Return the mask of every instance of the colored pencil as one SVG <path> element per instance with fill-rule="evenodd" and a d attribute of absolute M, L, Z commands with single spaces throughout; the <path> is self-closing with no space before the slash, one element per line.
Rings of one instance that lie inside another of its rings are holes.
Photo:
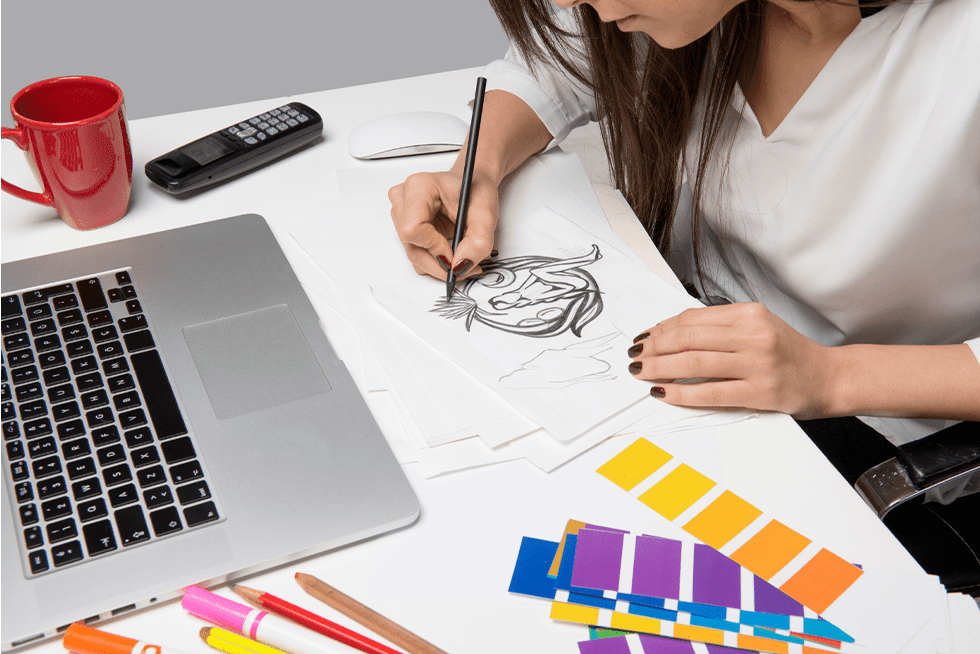
<path fill-rule="evenodd" d="M 280 650 L 259 642 L 223 629 L 215 627 L 203 627 L 199 633 L 201 638 L 211 647 L 227 654 L 286 654 Z"/>
<path fill-rule="evenodd" d="M 233 587 L 235 593 L 254 604 L 288 619 L 317 632 L 369 654 L 403 654 L 394 649 L 282 599 L 269 593 L 242 586 L 237 585 Z"/>
<path fill-rule="evenodd" d="M 446 654 L 445 652 L 416 635 L 311 575 L 296 573 L 295 578 L 305 592 L 412 654 Z"/>

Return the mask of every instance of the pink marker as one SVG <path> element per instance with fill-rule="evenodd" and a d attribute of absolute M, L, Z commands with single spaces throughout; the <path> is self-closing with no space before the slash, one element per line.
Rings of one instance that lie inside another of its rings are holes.
<path fill-rule="evenodd" d="M 185 589 L 182 601 L 182 607 L 192 614 L 220 627 L 237 632 L 242 635 L 293 654 L 349 654 L 355 650 L 299 625 L 263 611 L 223 597 L 196 586 L 192 586 Z"/>

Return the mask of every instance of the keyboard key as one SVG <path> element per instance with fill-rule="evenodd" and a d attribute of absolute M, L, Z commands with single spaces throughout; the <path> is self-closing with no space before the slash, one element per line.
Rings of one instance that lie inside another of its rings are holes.
<path fill-rule="evenodd" d="M 107 392 L 103 389 L 96 390 L 87 392 L 81 396 L 82 405 L 86 410 L 91 409 L 95 409 L 109 404 L 109 400 Z"/>
<path fill-rule="evenodd" d="M 205 481 L 201 480 L 199 481 L 184 485 L 177 488 L 177 495 L 181 505 L 187 505 L 202 500 L 211 498 L 209 487 Z"/>
<path fill-rule="evenodd" d="M 88 330 L 84 325 L 80 324 L 66 326 L 61 331 L 63 339 L 68 342 L 80 339 L 88 339 Z"/>
<path fill-rule="evenodd" d="M 43 390 L 41 384 L 38 382 L 32 382 L 16 387 L 15 394 L 18 402 L 25 402 L 39 398 L 43 396 Z M 9 386 L 5 384 L 4 386 L 7 391 L 7 395 L 9 396 Z M 9 401 L 10 397 L 4 398 Z"/>
<path fill-rule="evenodd" d="M 80 519 L 84 522 L 89 522 L 96 519 L 103 518 L 108 516 L 108 511 L 105 502 L 102 498 L 97 498 L 93 500 L 79 504 L 77 508 Z"/>
<path fill-rule="evenodd" d="M 121 462 L 125 460 L 125 450 L 121 444 L 117 444 L 98 449 L 96 453 L 99 463 L 103 467 L 107 467 Z"/>
<path fill-rule="evenodd" d="M 58 324 L 63 327 L 82 323 L 84 318 L 82 312 L 78 309 L 69 309 L 71 310 L 62 311 L 57 314 Z M 81 325 L 81 329 L 85 329 L 84 325 Z"/>
<path fill-rule="evenodd" d="M 56 422 L 60 422 L 77 418 L 81 415 L 81 410 L 77 402 L 74 400 L 58 404 L 52 407 L 52 415 Z"/>
<path fill-rule="evenodd" d="M 64 353 L 60 350 L 49 352 L 43 354 L 38 357 L 38 362 L 42 370 L 58 366 L 63 366 L 67 362 Z"/>
<path fill-rule="evenodd" d="M 94 328 L 111 324 L 113 320 L 112 314 L 106 310 L 104 311 L 98 311 L 87 314 L 86 318 L 90 328 Z"/>
<path fill-rule="evenodd" d="M 47 386 L 52 386 L 68 382 L 72 379 L 67 367 L 60 367 L 44 371 L 43 374 L 44 381 Z"/>
<path fill-rule="evenodd" d="M 20 430 L 18 423 L 13 421 L 8 422 L 4 422 L 2 428 L 4 441 L 7 441 L 21 437 Z"/>
<path fill-rule="evenodd" d="M 113 405 L 117 411 L 122 411 L 136 407 L 141 405 L 139 394 L 134 391 L 120 393 L 113 396 Z"/>
<path fill-rule="evenodd" d="M 25 457 L 25 453 L 24 446 L 22 441 L 17 440 L 6 443 L 7 458 L 11 461 L 16 461 Z"/>
<path fill-rule="evenodd" d="M 166 475 L 162 466 L 157 465 L 152 467 L 139 469 L 137 471 L 137 479 L 141 488 L 146 488 L 166 482 Z"/>
<path fill-rule="evenodd" d="M 77 340 L 70 343 L 65 348 L 69 357 L 73 359 L 84 356 L 93 354 L 94 350 L 91 341 L 86 339 L 82 340 Z M 72 368 L 76 375 L 84 372 L 88 372 L 94 368 L 96 363 L 94 358 L 88 357 L 83 361 L 72 361 Z"/>
<path fill-rule="evenodd" d="M 112 507 L 116 508 L 137 502 L 139 499 L 135 485 L 131 484 L 114 488 L 109 491 L 108 496 Z"/>
<path fill-rule="evenodd" d="M 75 392 L 74 387 L 70 384 L 63 384 L 47 388 L 48 399 L 52 404 L 56 404 L 60 402 L 73 399 L 75 396 Z"/>
<path fill-rule="evenodd" d="M 58 335 L 50 335 L 46 336 L 42 336 L 34 339 L 34 347 L 35 351 L 40 352 L 56 349 L 61 347 L 61 341 Z"/>
<path fill-rule="evenodd" d="M 38 481 L 37 486 L 38 495 L 39 499 L 44 500 L 56 497 L 68 493 L 67 483 L 62 475 L 54 478 Z"/>
<path fill-rule="evenodd" d="M 29 564 L 32 574 L 38 574 L 48 570 L 49 566 L 46 551 L 44 550 L 36 550 L 38 551 L 31 552 L 29 556 Z"/>
<path fill-rule="evenodd" d="M 29 502 L 35 499 L 32 484 L 29 482 L 24 482 L 16 485 L 14 493 L 18 503 L 24 503 Z"/>
<path fill-rule="evenodd" d="M 103 489 L 97 477 L 83 480 L 72 484 L 72 492 L 73 496 L 77 502 L 101 495 Z M 79 505 L 80 512 L 82 505 Z"/>
<path fill-rule="evenodd" d="M 17 318 L 4 319 L 0 328 L 0 333 L 6 335 L 24 331 L 26 330 L 26 324 L 23 317 L 15 317 Z"/>
<path fill-rule="evenodd" d="M 147 427 L 144 427 L 126 432 L 125 435 L 127 446 L 132 449 L 140 447 L 149 444 L 153 442 L 153 437 L 150 431 Z"/>
<path fill-rule="evenodd" d="M 117 545 L 110 520 L 103 520 L 101 521 L 87 524 L 83 526 L 83 531 L 86 547 L 90 556 L 96 556 L 110 551 L 117 550 Z"/>
<path fill-rule="evenodd" d="M 16 385 L 36 381 L 40 378 L 38 373 L 38 369 L 34 365 L 30 365 L 12 369 L 11 374 L 11 381 Z"/>
<path fill-rule="evenodd" d="M 132 506 L 114 512 L 114 516 L 116 524 L 122 543 L 124 547 L 143 542 L 149 539 L 148 527 L 141 506 Z"/>
<path fill-rule="evenodd" d="M 87 313 L 100 309 L 104 309 L 108 306 L 102 288 L 101 283 L 97 278 L 80 281 L 76 285 L 83 307 Z"/>
<path fill-rule="evenodd" d="M 155 343 L 150 330 L 143 330 L 124 334 L 124 339 L 127 351 L 131 353 L 134 352 L 150 349 L 155 347 Z"/>
<path fill-rule="evenodd" d="M 119 413 L 119 423 L 124 430 L 131 429 L 146 424 L 147 420 L 145 412 L 141 409 L 138 408 Z"/>
<path fill-rule="evenodd" d="M 182 526 L 177 508 L 175 507 L 168 507 L 150 513 L 150 517 L 153 528 L 154 534 L 159 537 L 182 530 Z"/>
<path fill-rule="evenodd" d="M 197 460 L 173 466 L 169 470 L 171 481 L 175 484 L 179 484 L 199 479 L 203 477 L 203 472 Z"/>
<path fill-rule="evenodd" d="M 93 330 L 92 334 L 93 338 L 96 343 L 101 343 L 112 340 L 118 340 L 118 333 L 114 325 L 106 325 Z"/>
<path fill-rule="evenodd" d="M 72 511 L 72 506 L 69 498 L 65 497 L 43 502 L 41 504 L 41 513 L 45 520 L 49 522 L 53 520 L 71 515 Z"/>
<path fill-rule="evenodd" d="M 165 461 L 169 464 L 173 464 L 190 459 L 196 458 L 196 453 L 192 443 L 189 437 L 183 437 L 162 443 L 161 447 Z"/>
<path fill-rule="evenodd" d="M 32 439 L 47 435 L 52 433 L 52 427 L 50 417 L 44 417 L 23 424 L 25 438 Z"/>
<path fill-rule="evenodd" d="M 128 482 L 133 479 L 131 470 L 128 465 L 123 464 L 111 468 L 103 469 L 103 478 L 107 486 L 113 486 L 119 484 Z"/>
<path fill-rule="evenodd" d="M 114 418 L 112 410 L 107 407 L 101 409 L 90 411 L 86 413 L 86 420 L 89 428 L 94 429 L 114 422 Z"/>
<path fill-rule="evenodd" d="M 70 480 L 81 479 L 96 474 L 97 470 L 94 459 L 88 457 L 84 459 L 70 461 L 66 463 L 66 471 Z"/>
<path fill-rule="evenodd" d="M 116 281 L 120 286 L 124 285 L 131 284 L 131 277 L 129 271 L 120 271 L 115 273 L 115 277 Z"/>
<path fill-rule="evenodd" d="M 144 491 L 143 496 L 147 507 L 151 509 L 171 504 L 175 501 L 172 490 L 167 486 L 156 488 L 150 490 Z"/>
<path fill-rule="evenodd" d="M 32 462 L 32 469 L 35 479 L 40 479 L 52 475 L 59 474 L 63 471 L 60 459 L 55 456 Z"/>
<path fill-rule="evenodd" d="M 30 329 L 32 337 L 46 336 L 56 332 L 56 326 L 54 320 L 49 318 L 31 323 Z"/>
<path fill-rule="evenodd" d="M 121 439 L 118 429 L 115 425 L 110 425 L 92 431 L 92 435 L 91 435 L 93 443 L 96 447 L 99 447 L 120 441 Z"/>
<path fill-rule="evenodd" d="M 47 414 L 47 404 L 42 399 L 30 402 L 19 405 L 20 415 L 22 421 L 27 421 L 39 418 Z"/>
<path fill-rule="evenodd" d="M 82 560 L 83 554 L 80 541 L 74 541 L 51 547 L 52 560 L 55 567 L 59 567 Z"/>
<path fill-rule="evenodd" d="M 73 420 L 58 424 L 58 428 L 59 440 L 64 441 L 85 435 L 86 430 L 81 420 Z"/>
<path fill-rule="evenodd" d="M 79 438 L 63 444 L 62 447 L 62 454 L 65 459 L 68 460 L 90 455 L 91 453 L 91 448 L 87 438 Z"/>
<path fill-rule="evenodd" d="M 188 433 L 183 420 L 161 358 L 156 350 L 132 354 L 131 361 L 157 436 L 161 440 Z"/>
<path fill-rule="evenodd" d="M 7 353 L 7 363 L 13 368 L 34 363 L 35 360 L 33 351 L 27 350 L 12 352 L 8 348 Z M 4 369 L 4 373 L 6 373 L 6 369 Z"/>
<path fill-rule="evenodd" d="M 30 458 L 33 459 L 57 453 L 57 448 L 53 437 L 46 437 L 41 439 L 37 439 L 29 442 L 27 447 Z"/>
<path fill-rule="evenodd" d="M 77 537 L 78 533 L 75 521 L 71 518 L 53 523 L 46 526 L 49 542 L 54 543 Z"/>
<path fill-rule="evenodd" d="M 44 545 L 44 539 L 42 529 L 38 526 L 34 526 L 24 530 L 24 542 L 29 549 L 33 549 Z"/>
<path fill-rule="evenodd" d="M 3 336 L 3 347 L 5 351 L 9 352 L 20 349 L 26 348 L 30 346 L 30 338 L 28 334 L 24 333 Z"/>
<path fill-rule="evenodd" d="M 194 505 L 187 508 L 183 511 L 186 523 L 190 527 L 197 526 L 209 522 L 218 520 L 219 516 L 215 504 L 210 501 L 200 504 Z"/>
<path fill-rule="evenodd" d="M 100 344 L 96 348 L 99 357 L 101 361 L 121 356 L 124 354 L 122 343 L 116 340 Z"/>
<path fill-rule="evenodd" d="M 119 319 L 118 324 L 120 330 L 124 333 L 147 328 L 147 322 L 144 314 L 139 314 Z"/>
<path fill-rule="evenodd" d="M 18 461 L 10 464 L 11 477 L 13 481 L 18 482 L 29 478 L 29 471 L 26 462 L 22 461 Z"/>
<path fill-rule="evenodd" d="M 116 375 L 130 371 L 128 361 L 124 358 L 117 358 L 103 363 L 103 372 L 108 376 Z M 119 375 L 119 377 L 128 377 L 131 385 L 126 388 L 109 388 L 113 392 L 120 390 L 127 390 L 136 387 L 130 375 Z M 108 380 L 111 385 L 116 378 L 115 377 Z"/>
<path fill-rule="evenodd" d="M 0 302 L 0 307 L 2 307 L 2 318 L 8 318 L 22 315 L 22 310 L 19 298 L 15 295 L 9 295 L 7 296 L 3 296 Z"/>
<path fill-rule="evenodd" d="M 36 505 L 34 503 L 25 505 L 19 507 L 20 518 L 22 526 L 27 526 L 38 522 L 39 516 Z"/>
<path fill-rule="evenodd" d="M 130 452 L 131 459 L 134 467 L 139 468 L 159 463 L 160 461 L 160 456 L 156 448 L 152 445 L 147 447 L 141 448 Z"/>
<path fill-rule="evenodd" d="M 29 321 L 42 320 L 51 317 L 53 313 L 50 307 L 47 303 L 25 308 L 25 315 Z"/>
<path fill-rule="evenodd" d="M 79 303 L 77 297 L 72 294 L 70 295 L 63 295 L 54 299 L 52 303 L 55 310 L 60 311 L 78 307 Z"/>

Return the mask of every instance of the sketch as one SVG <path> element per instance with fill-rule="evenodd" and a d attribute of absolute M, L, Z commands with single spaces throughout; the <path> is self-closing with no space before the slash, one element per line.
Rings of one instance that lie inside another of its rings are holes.
<path fill-rule="evenodd" d="M 593 244 L 589 254 L 565 259 L 539 255 L 528 255 L 496 260 L 483 265 L 483 275 L 463 281 L 449 300 L 440 297 L 431 311 L 450 319 L 465 318 L 466 330 L 470 331 L 474 320 L 501 331 L 537 338 L 555 337 L 569 330 L 576 336 L 581 337 L 583 328 L 601 313 L 603 306 L 600 290 L 595 279 L 584 267 L 599 260 L 602 256 L 597 245 Z"/>
<path fill-rule="evenodd" d="M 518 389 L 562 389 L 579 383 L 608 381 L 617 378 L 616 374 L 611 373 L 611 363 L 597 356 L 613 348 L 612 342 L 621 334 L 613 333 L 602 337 L 575 343 L 564 348 L 544 350 L 532 360 L 522 364 L 521 368 L 501 378 L 500 383 L 507 388 Z"/>

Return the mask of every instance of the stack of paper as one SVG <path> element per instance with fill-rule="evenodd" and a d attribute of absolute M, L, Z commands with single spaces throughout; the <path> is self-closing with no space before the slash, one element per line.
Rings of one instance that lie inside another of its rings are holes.
<path fill-rule="evenodd" d="M 716 424 L 749 418 L 749 412 L 708 412 L 673 408 L 649 397 L 649 384 L 632 378 L 626 353 L 636 333 L 698 303 L 649 268 L 612 228 L 576 156 L 555 152 L 530 160 L 502 189 L 494 271 L 477 281 L 460 282 L 451 302 L 446 302 L 444 282 L 415 274 L 392 227 L 387 190 L 427 164 L 434 170 L 446 169 L 445 159 L 420 160 L 412 167 L 384 165 L 378 168 L 337 171 L 337 196 L 311 208 L 290 226 L 294 244 L 284 244 L 291 262 L 327 324 L 327 333 L 361 386 L 401 462 L 417 461 L 425 477 L 479 465 L 524 458 L 547 472 L 613 435 L 705 424 Z"/>

